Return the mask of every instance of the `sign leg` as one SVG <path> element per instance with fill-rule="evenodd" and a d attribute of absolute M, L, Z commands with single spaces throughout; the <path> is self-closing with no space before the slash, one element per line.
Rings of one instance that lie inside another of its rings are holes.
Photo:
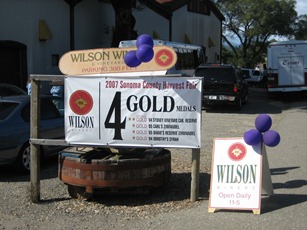
<path fill-rule="evenodd" d="M 260 215 L 260 209 L 256 209 L 258 210 L 253 210 L 253 214 Z"/>
<path fill-rule="evenodd" d="M 200 149 L 192 149 L 192 164 L 191 177 L 192 177 L 191 184 L 191 190 L 190 199 L 192 202 L 196 202 L 194 201 L 198 200 L 199 192 L 199 176 L 200 158 Z"/>
<path fill-rule="evenodd" d="M 266 145 L 262 144 L 262 193 L 265 192 L 270 196 L 274 194 L 272 182 L 271 177 L 268 160 L 265 146 Z"/>
<path fill-rule="evenodd" d="M 38 145 L 34 145 L 30 143 L 30 165 L 31 171 L 30 169 L 31 195 L 31 201 L 34 203 L 39 203 L 40 199 L 40 148 Z M 35 80 L 31 80 L 31 85 L 32 93 L 30 101 L 30 106 L 31 110 L 30 114 L 31 119 L 30 124 L 30 138 L 38 138 L 39 132 L 40 122 L 39 124 L 40 118 L 40 97 L 39 99 L 40 91 L 40 82 Z"/>

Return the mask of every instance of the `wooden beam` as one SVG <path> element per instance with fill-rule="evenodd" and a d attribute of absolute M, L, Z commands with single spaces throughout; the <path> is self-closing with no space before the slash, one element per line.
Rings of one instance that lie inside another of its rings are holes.
<path fill-rule="evenodd" d="M 190 201 L 193 202 L 197 201 L 199 196 L 199 177 L 200 159 L 200 149 L 192 149 L 192 160 L 191 179 L 191 188 Z"/>
<path fill-rule="evenodd" d="M 41 146 L 30 143 L 30 179 L 31 187 L 30 185 L 31 193 L 31 201 L 37 204 L 40 200 L 40 147 Z M 40 124 L 39 126 L 40 116 L 40 97 L 39 99 L 40 91 L 40 81 L 35 80 L 31 79 L 31 87 L 30 112 L 30 122 L 31 126 L 30 127 L 30 138 L 38 138 L 39 136 L 39 130 Z"/>
<path fill-rule="evenodd" d="M 70 7 L 70 50 L 74 50 L 75 48 L 75 42 L 74 29 L 75 25 L 74 14 L 74 8 L 77 4 L 81 2 L 83 0 L 64 0 Z"/>
<path fill-rule="evenodd" d="M 40 145 L 57 146 L 70 146 L 70 144 L 64 140 L 58 139 L 30 139 L 30 142 L 35 145 Z"/>

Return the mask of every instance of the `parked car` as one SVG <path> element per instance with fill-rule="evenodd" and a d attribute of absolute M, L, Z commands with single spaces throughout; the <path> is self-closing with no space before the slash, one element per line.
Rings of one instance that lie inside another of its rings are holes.
<path fill-rule="evenodd" d="M 245 68 L 241 68 L 243 79 L 244 77 L 247 82 L 250 78 L 251 80 L 251 78 L 253 74 L 254 69 L 253 71 L 253 69 Z"/>
<path fill-rule="evenodd" d="M 29 145 L 30 133 L 30 95 L 20 95 L 16 96 L 4 97 L 0 98 L 0 165 L 14 165 L 16 170 L 21 173 L 28 173 L 30 170 L 30 149 Z M 53 139 L 64 139 L 64 116 L 60 113 L 59 109 L 56 105 L 64 106 L 63 98 L 48 96 L 41 96 L 41 101 L 40 105 L 41 109 L 40 118 L 40 138 Z M 62 148 L 61 146 L 42 146 L 41 151 L 41 159 L 45 159 L 57 154 Z"/>
<path fill-rule="evenodd" d="M 16 86 L 11 84 L 1 83 L 0 84 L 0 97 L 8 96 L 19 95 L 27 94 L 26 91 L 25 91 L 20 88 Z"/>
<path fill-rule="evenodd" d="M 260 86 L 261 82 L 263 78 L 263 75 L 261 71 L 259 70 L 253 70 L 251 78 L 246 79 L 249 84 L 249 85 L 254 86 Z"/>
<path fill-rule="evenodd" d="M 204 65 L 200 65 L 195 71 L 194 77 L 203 77 L 203 106 L 209 106 L 221 104 L 229 104 L 234 105 L 237 110 L 241 110 L 242 104 L 247 103 L 248 99 L 248 84 L 242 76 L 241 70 L 232 65 L 216 64 L 208 64 Z"/>

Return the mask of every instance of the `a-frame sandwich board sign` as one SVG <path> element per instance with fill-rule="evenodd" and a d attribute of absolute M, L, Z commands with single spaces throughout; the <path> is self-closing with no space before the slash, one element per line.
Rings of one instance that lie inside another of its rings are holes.
<path fill-rule="evenodd" d="M 255 214 L 260 214 L 261 210 L 261 191 L 265 191 L 269 195 L 273 195 L 273 189 L 265 146 L 262 142 L 254 146 L 247 145 L 242 138 L 216 138 L 214 141 L 212 156 L 211 181 L 210 184 L 210 196 L 208 208 L 208 212 L 214 212 L 218 209 L 239 210 L 251 210 Z"/>

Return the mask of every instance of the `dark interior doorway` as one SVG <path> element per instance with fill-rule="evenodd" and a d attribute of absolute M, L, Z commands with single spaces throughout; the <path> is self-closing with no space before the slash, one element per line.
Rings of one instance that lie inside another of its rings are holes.
<path fill-rule="evenodd" d="M 7 83 L 15 85 L 25 90 L 27 81 L 27 49 L 26 45 L 15 41 L 0 41 L 0 83 Z"/>

